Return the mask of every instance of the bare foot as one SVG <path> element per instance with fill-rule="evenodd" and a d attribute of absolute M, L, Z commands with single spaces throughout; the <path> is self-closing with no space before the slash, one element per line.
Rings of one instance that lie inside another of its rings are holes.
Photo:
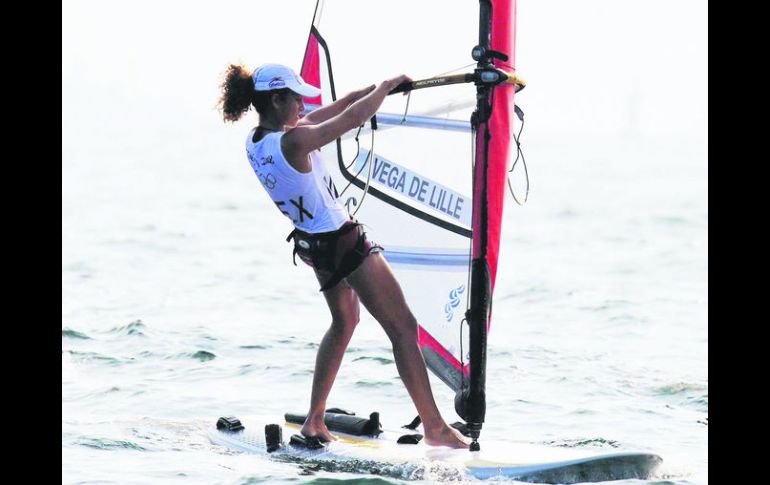
<path fill-rule="evenodd" d="M 435 431 L 425 430 L 425 441 L 428 445 L 435 446 L 447 446 L 453 448 L 468 448 L 470 443 L 470 439 L 466 437 L 454 428 L 444 424 L 442 425 L 444 426 Z"/>
<path fill-rule="evenodd" d="M 300 431 L 303 436 L 308 437 L 316 437 L 325 442 L 336 441 L 338 438 L 331 434 L 328 429 L 323 420 L 323 415 L 318 418 L 308 416 Z"/>

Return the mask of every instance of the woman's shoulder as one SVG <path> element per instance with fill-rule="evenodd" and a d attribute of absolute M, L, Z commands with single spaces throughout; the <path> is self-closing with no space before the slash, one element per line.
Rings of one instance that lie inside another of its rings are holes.
<path fill-rule="evenodd" d="M 306 136 L 306 131 L 307 125 L 303 126 L 297 126 L 289 129 L 281 133 L 281 137 L 279 138 L 281 146 L 284 150 L 291 150 L 301 145 L 302 145 L 303 137 Z"/>

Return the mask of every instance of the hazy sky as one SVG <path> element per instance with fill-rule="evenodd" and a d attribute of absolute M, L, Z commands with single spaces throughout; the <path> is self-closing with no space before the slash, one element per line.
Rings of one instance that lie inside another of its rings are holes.
<path fill-rule="evenodd" d="M 529 84 L 518 100 L 532 124 L 530 136 L 552 139 L 569 134 L 636 136 L 674 136 L 705 146 L 707 123 L 707 2 L 698 0 L 518 0 L 517 69 Z M 298 68 L 315 2 L 311 0 L 201 2 L 140 0 L 131 2 L 72 0 L 63 3 L 62 62 L 64 124 L 97 124 L 97 115 L 86 106 L 100 98 L 99 109 L 121 110 L 154 103 L 157 110 L 211 110 L 216 101 L 218 77 L 229 61 L 240 61 L 250 65 L 281 60 Z M 425 19 L 425 28 L 441 32 L 440 17 L 423 14 L 413 7 L 389 9 L 391 18 L 367 17 L 366 2 L 358 1 L 350 8 L 349 23 L 367 26 L 373 38 L 401 38 L 397 20 L 407 15 Z M 449 0 L 443 3 L 447 9 L 476 0 Z M 397 62 L 393 62 L 393 73 L 399 72 Z"/>

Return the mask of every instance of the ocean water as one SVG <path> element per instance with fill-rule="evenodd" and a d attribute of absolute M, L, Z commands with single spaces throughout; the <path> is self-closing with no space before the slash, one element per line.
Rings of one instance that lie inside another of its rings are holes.
<path fill-rule="evenodd" d="M 63 36 L 62 283 L 62 483 L 188 483 L 233 484 L 285 482 L 318 483 L 402 483 L 403 478 L 318 470 L 229 451 L 209 443 L 204 431 L 221 415 L 279 415 L 288 410 L 304 412 L 308 405 L 315 351 L 331 319 L 309 268 L 292 266 L 290 246 L 283 239 L 291 229 L 261 189 L 243 154 L 243 139 L 254 118 L 225 126 L 215 111 L 217 75 L 230 59 L 208 53 L 195 72 L 209 72 L 181 87 L 160 59 L 175 49 L 154 52 L 146 44 L 122 44 L 123 74 L 100 75 L 99 61 L 113 67 L 115 57 L 86 62 L 74 52 L 90 48 L 88 31 Z M 652 451 L 665 459 L 655 479 L 622 483 L 708 484 L 708 207 L 707 150 L 704 137 L 641 133 L 636 131 L 555 133 L 525 90 L 520 99 L 530 119 L 522 137 L 532 186 L 528 202 L 521 208 L 507 195 L 487 371 L 488 415 L 482 437 L 607 451 L 629 449 Z M 363 313 L 328 403 L 366 413 L 377 409 L 386 425 L 407 423 L 416 413 L 398 376 L 386 335 L 369 315 Z M 451 391 L 432 378 L 437 401 L 447 419 L 454 422 Z M 412 476 L 418 484 L 450 479 L 431 474 Z M 514 173 L 513 184 L 519 196 L 523 189 L 522 172 Z M 106 26 L 119 27 L 119 11 Z M 115 39 L 105 35 L 104 51 Z M 98 3 L 75 3 L 99 9 Z"/>
<path fill-rule="evenodd" d="M 342 478 L 322 472 L 309 476 L 299 467 L 230 453 L 208 443 L 203 430 L 220 415 L 277 414 L 307 408 L 315 351 L 330 319 L 309 268 L 292 266 L 285 220 L 269 205 L 241 156 L 225 164 L 189 148 L 141 158 L 127 153 L 118 170 L 102 170 L 89 153 L 65 158 L 63 194 L 62 329 L 62 483 L 244 483 Z M 569 145 L 528 146 L 532 190 L 527 204 L 519 208 L 508 196 L 488 360 L 488 413 L 484 437 L 571 446 L 654 451 L 665 459 L 660 478 L 675 483 L 706 483 L 708 458 L 707 205 L 704 160 L 684 147 L 672 146 L 664 159 L 659 145 L 582 140 Z M 406 422 L 415 412 L 399 379 L 385 335 L 371 317 L 363 315 L 328 403 L 364 412 L 379 410 L 386 422 Z M 434 379 L 438 403 L 448 419 L 454 419 L 451 392 Z M 176 143 L 183 148 L 187 134 L 180 132 Z"/>

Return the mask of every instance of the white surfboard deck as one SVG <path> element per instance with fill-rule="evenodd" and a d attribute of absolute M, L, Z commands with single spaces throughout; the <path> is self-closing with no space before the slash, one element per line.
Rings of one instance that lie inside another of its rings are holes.
<path fill-rule="evenodd" d="M 481 450 L 477 452 L 429 446 L 422 441 L 417 444 L 397 444 L 399 435 L 421 433 L 421 427 L 416 431 L 406 430 L 386 430 L 377 437 L 363 437 L 333 432 L 339 439 L 326 444 L 322 449 L 315 450 L 289 445 L 291 434 L 299 434 L 299 425 L 287 423 L 282 419 L 248 418 L 241 420 L 245 430 L 233 432 L 217 429 L 213 422 L 208 431 L 209 438 L 215 444 L 239 451 L 267 455 L 264 430 L 266 424 L 281 424 L 284 446 L 268 455 L 275 459 L 310 465 L 318 469 L 384 475 L 399 478 L 420 478 L 426 472 L 444 474 L 448 477 L 466 473 L 480 479 L 503 477 L 534 483 L 578 483 L 640 478 L 650 478 L 662 460 L 655 454 L 644 452 L 622 451 L 608 453 L 595 450 L 552 447 L 528 443 L 480 439 Z"/>

